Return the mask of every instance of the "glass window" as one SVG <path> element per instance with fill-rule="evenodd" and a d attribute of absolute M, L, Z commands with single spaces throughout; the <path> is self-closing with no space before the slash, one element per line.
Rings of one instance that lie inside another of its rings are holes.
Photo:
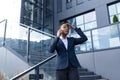
<path fill-rule="evenodd" d="M 66 0 L 66 7 L 67 9 L 72 8 L 72 0 Z"/>
<path fill-rule="evenodd" d="M 68 3 L 72 2 L 72 0 L 66 0 L 67 4 Z"/>
<path fill-rule="evenodd" d="M 78 52 L 83 51 L 81 52 L 91 51 L 92 49 L 91 34 L 90 31 L 86 31 L 88 32 L 85 32 L 86 37 L 87 35 L 88 41 L 82 44 L 78 45 L 75 46 L 75 51 Z M 77 38 L 81 37 L 77 34 L 75 33 L 69 36 L 76 38 Z"/>
<path fill-rule="evenodd" d="M 85 23 L 90 22 L 96 20 L 96 16 L 95 11 L 91 12 L 90 12 L 86 14 L 84 14 L 84 17 Z"/>
<path fill-rule="evenodd" d="M 116 4 L 118 13 L 120 13 L 120 2 Z"/>
<path fill-rule="evenodd" d="M 97 29 L 92 31 L 93 39 L 94 48 L 95 50 L 98 49 L 105 49 L 107 48 L 118 47 L 120 44 L 119 36 L 118 32 L 117 25 L 113 25 L 108 27 Z"/>
<path fill-rule="evenodd" d="M 84 24 L 84 19 L 82 14 L 81 16 L 77 16 L 76 19 L 76 25 L 79 25 Z"/>
<path fill-rule="evenodd" d="M 117 3 L 113 4 L 108 6 L 109 14 L 110 19 L 110 23 L 115 23 L 113 21 L 114 15 L 116 15 L 118 19 L 119 22 L 120 18 L 119 16 L 120 14 L 120 2 Z"/>
<path fill-rule="evenodd" d="M 117 14 L 116 7 L 115 5 L 111 5 L 110 7 L 109 5 L 109 12 L 110 16 L 115 15 Z"/>
<path fill-rule="evenodd" d="M 85 32 L 85 36 L 86 35 L 88 39 L 87 42 L 84 43 L 80 45 L 80 50 L 84 52 L 89 51 L 90 51 L 92 50 L 92 46 L 91 35 L 90 31 L 86 31 L 88 32 Z"/>
<path fill-rule="evenodd" d="M 75 26 L 77 26 L 77 27 L 82 29 L 83 30 L 88 30 L 94 28 L 98 27 L 97 26 L 96 18 L 96 14 L 95 11 L 94 11 L 81 15 L 75 17 L 67 20 L 67 22 Z"/>
<path fill-rule="evenodd" d="M 97 27 L 97 23 L 95 22 L 89 22 L 91 23 L 86 23 L 85 26 L 85 30 L 91 29 Z"/>

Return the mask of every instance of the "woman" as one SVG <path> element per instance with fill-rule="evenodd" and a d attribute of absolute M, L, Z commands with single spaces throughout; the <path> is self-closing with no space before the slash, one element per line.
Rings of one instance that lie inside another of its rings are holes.
<path fill-rule="evenodd" d="M 82 32 L 80 28 L 75 27 L 67 23 L 65 23 L 61 25 L 60 28 L 57 33 L 57 37 L 56 37 L 52 40 L 49 50 L 52 54 L 56 49 L 57 53 L 56 68 L 56 80 L 79 80 L 78 67 L 79 69 L 80 65 L 75 54 L 75 50 L 74 46 L 80 44 L 81 44 L 86 41 L 87 41 L 87 39 L 86 35 Z M 69 32 L 69 28 L 70 28 L 76 31 L 79 36 L 80 34 L 80 38 L 67 37 L 67 36 Z"/>

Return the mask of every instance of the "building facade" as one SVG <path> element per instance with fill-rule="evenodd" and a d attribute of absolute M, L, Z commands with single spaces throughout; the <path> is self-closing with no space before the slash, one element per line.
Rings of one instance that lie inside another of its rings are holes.
<path fill-rule="evenodd" d="M 119 22 L 120 18 L 120 1 L 118 0 L 28 0 L 27 2 L 23 0 L 22 4 L 21 13 L 21 23 L 25 24 L 44 31 L 52 34 L 56 35 L 57 30 L 58 30 L 61 23 L 65 21 L 77 27 L 82 29 L 87 36 L 88 37 L 88 41 L 85 43 L 81 45 L 77 45 L 75 49 L 79 60 L 82 66 L 89 69 L 89 70 L 101 75 L 104 77 L 109 79 L 110 80 L 120 80 L 120 74 L 119 70 L 120 64 L 120 53 L 119 55 L 120 47 L 120 26 Z M 70 30 L 69 36 L 78 37 L 78 35 L 72 30 Z M 26 12 L 24 11 L 29 9 L 30 13 L 28 11 Z M 28 6 L 31 5 L 32 7 Z M 26 19 L 25 21 L 23 20 Z"/>
<path fill-rule="evenodd" d="M 56 33 L 59 28 L 60 24 L 62 21 L 66 21 L 75 26 L 82 29 L 84 31 L 88 38 L 88 40 L 85 44 L 79 45 L 76 46 L 76 52 L 82 54 L 77 54 L 79 60 L 82 66 L 87 68 L 92 71 L 97 72 L 95 73 L 100 74 L 105 77 L 111 80 L 118 80 L 120 79 L 119 74 L 120 74 L 118 70 L 120 66 L 119 64 L 120 62 L 120 58 L 119 60 L 120 54 L 119 55 L 120 47 L 120 28 L 119 23 L 117 23 L 115 22 L 119 22 L 120 18 L 119 19 L 120 12 L 119 14 L 120 8 L 120 4 L 119 0 L 55 0 L 56 5 L 55 3 L 54 16 L 55 21 L 54 24 L 54 33 Z M 70 32 L 70 36 L 78 37 L 77 36 L 75 32 L 71 30 Z"/>

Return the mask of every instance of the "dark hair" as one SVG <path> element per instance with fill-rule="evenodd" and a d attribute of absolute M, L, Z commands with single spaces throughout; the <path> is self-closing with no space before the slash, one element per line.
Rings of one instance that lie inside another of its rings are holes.
<path fill-rule="evenodd" d="M 61 22 L 61 25 L 69 22 L 66 21 L 68 20 L 65 20 Z"/>

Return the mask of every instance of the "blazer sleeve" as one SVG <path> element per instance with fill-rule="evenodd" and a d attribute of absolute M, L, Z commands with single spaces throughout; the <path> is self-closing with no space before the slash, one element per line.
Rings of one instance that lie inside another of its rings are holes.
<path fill-rule="evenodd" d="M 88 39 L 84 33 L 82 32 L 80 28 L 79 28 L 75 29 L 75 30 L 80 37 L 81 38 L 74 38 L 74 43 L 75 45 L 80 44 L 81 44 L 86 41 L 88 40 Z"/>
<path fill-rule="evenodd" d="M 52 53 L 55 51 L 57 43 L 58 43 L 59 39 L 59 37 L 55 37 L 52 41 L 49 47 L 49 52 Z"/>

